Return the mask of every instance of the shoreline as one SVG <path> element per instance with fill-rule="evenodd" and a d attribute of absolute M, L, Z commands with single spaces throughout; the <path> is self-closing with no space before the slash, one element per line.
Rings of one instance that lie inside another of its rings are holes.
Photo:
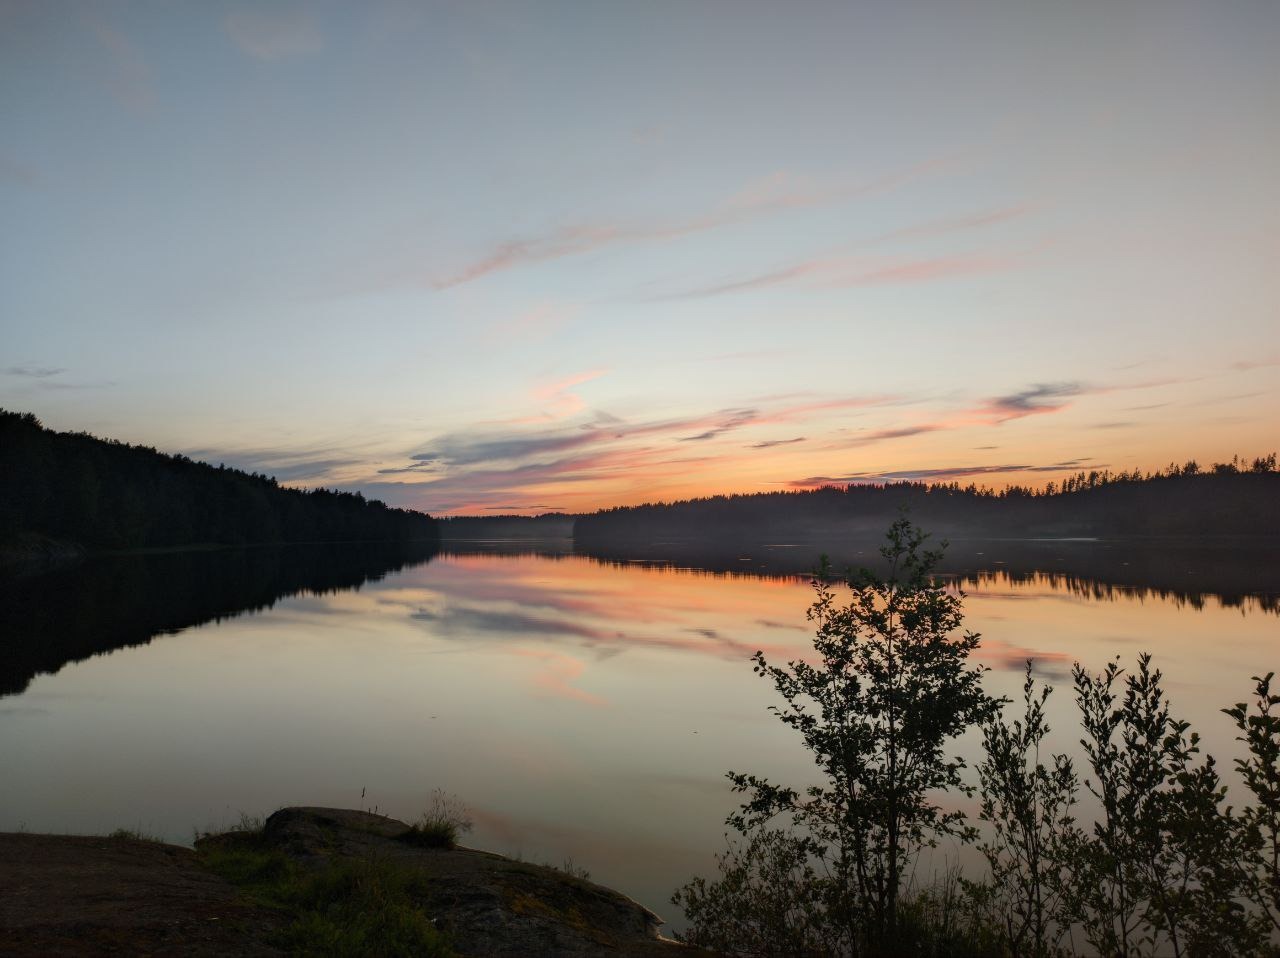
<path fill-rule="evenodd" d="M 0 956 L 119 954 L 258 956 L 305 952 L 365 921 L 371 905 L 359 898 L 372 885 L 379 887 L 378 906 L 392 909 L 375 923 L 364 945 L 392 946 L 388 954 L 585 956 L 603 952 L 639 958 L 692 954 L 695 950 L 659 935 L 662 919 L 623 894 L 561 870 L 455 845 L 426 845 L 406 822 L 359 810 L 289 806 L 258 822 L 197 838 L 194 848 L 164 843 L 123 831 L 104 837 L 0 832 Z M 408 927 L 419 937 L 405 950 L 391 938 Z"/>

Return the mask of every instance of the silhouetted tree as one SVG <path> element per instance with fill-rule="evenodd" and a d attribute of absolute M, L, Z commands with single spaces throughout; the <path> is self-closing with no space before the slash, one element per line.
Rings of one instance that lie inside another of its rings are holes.
<path fill-rule="evenodd" d="M 960 777 L 965 761 L 948 751 L 956 735 L 988 718 L 998 704 L 981 689 L 982 668 L 967 665 L 980 637 L 970 632 L 959 633 L 962 601 L 930 576 L 940 554 L 922 549 L 926 537 L 902 517 L 891 526 L 882 554 L 889 567 L 884 579 L 865 569 L 851 577 L 849 604 L 839 605 L 825 566 L 815 578 L 816 599 L 808 614 L 816 626 L 813 662 L 798 660 L 776 667 L 757 651 L 754 671 L 770 679 L 785 703 L 773 709 L 783 723 L 796 730 L 822 773 L 822 782 L 800 792 L 749 774 L 729 773 L 734 789 L 750 797 L 728 823 L 748 837 L 780 816 L 789 819 L 797 842 L 820 867 L 823 915 L 828 932 L 839 936 L 833 953 L 867 954 L 889 946 L 902 931 L 899 907 L 907 871 L 919 852 L 944 835 L 970 836 L 962 813 L 937 804 L 940 791 L 972 792 Z M 688 885 L 675 899 L 697 913 L 708 887 Z"/>
<path fill-rule="evenodd" d="M 988 825 L 986 837 L 978 847 L 988 862 L 991 886 L 1000 903 L 1000 923 L 1005 943 L 1012 954 L 1032 958 L 1049 958 L 1060 953 L 1059 943 L 1071 925 L 1071 902 L 1076 898 L 1070 855 L 1080 840 L 1073 815 L 1078 784 L 1071 758 L 1061 754 L 1041 759 L 1040 748 L 1050 730 L 1043 709 L 1053 689 L 1045 685 L 1037 695 L 1031 661 L 1027 662 L 1023 694 L 1024 715 L 1010 723 L 998 713 L 983 728 L 984 759 L 978 766 L 981 800 L 980 819 Z"/>
<path fill-rule="evenodd" d="M 1271 684 L 1275 672 L 1255 678 L 1256 713 L 1244 702 L 1223 711 L 1233 719 L 1242 734 L 1237 738 L 1247 746 L 1248 756 L 1236 761 L 1237 769 L 1253 797 L 1253 803 L 1243 809 L 1241 815 L 1245 829 L 1244 872 L 1249 898 L 1264 916 L 1272 934 L 1280 933 L 1280 694 L 1272 693 Z"/>

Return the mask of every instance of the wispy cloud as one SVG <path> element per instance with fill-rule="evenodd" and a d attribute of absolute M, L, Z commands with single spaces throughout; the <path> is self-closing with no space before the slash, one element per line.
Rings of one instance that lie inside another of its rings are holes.
<path fill-rule="evenodd" d="M 1084 388 L 1077 382 L 1036 383 L 1018 392 L 989 399 L 984 405 L 983 411 L 990 413 L 997 422 L 1003 422 L 1028 416 L 1056 412 L 1066 408 L 1070 405 L 1068 400 L 1081 394 Z"/>
<path fill-rule="evenodd" d="M 975 255 L 886 260 L 882 257 L 873 258 L 846 255 L 817 258 L 741 279 L 657 297 L 659 301 L 706 298 L 772 287 L 797 284 L 825 288 L 852 288 L 882 285 L 920 283 L 973 274 L 985 273 L 1008 268 L 1013 262 L 1013 258 Z"/>
<path fill-rule="evenodd" d="M 878 430 L 858 435 L 842 444 L 854 446 L 866 445 L 938 431 L 947 427 L 943 424 L 931 423 L 927 423 L 918 425 Z"/>
<path fill-rule="evenodd" d="M 723 434 L 754 422 L 760 418 L 759 410 L 753 409 L 742 409 L 738 410 L 728 410 L 723 413 L 723 418 L 710 428 L 695 435 L 680 437 L 679 441 L 683 442 L 704 441 L 716 438 Z"/>
<path fill-rule="evenodd" d="M 61 378 L 68 370 L 63 368 L 43 366 L 35 364 L 20 364 L 1 369 L 0 375 L 16 378 L 27 382 L 21 388 L 29 390 L 48 391 L 74 391 L 110 388 L 116 385 L 114 381 L 104 380 L 72 381 Z"/>
<path fill-rule="evenodd" d="M 559 418 L 575 413 L 583 409 L 585 405 L 584 400 L 576 393 L 572 391 L 575 387 L 607 375 L 608 369 L 597 369 L 574 375 L 538 388 L 534 392 L 534 398 L 552 408 L 549 415 Z"/>
<path fill-rule="evenodd" d="M 285 449 L 230 450 L 213 448 L 198 448 L 185 451 L 185 455 L 195 460 L 224 465 L 252 473 L 259 473 L 271 476 L 284 483 L 331 479 L 337 471 L 361 465 L 363 460 L 351 457 L 331 448 L 305 450 Z"/>
<path fill-rule="evenodd" d="M 773 406 L 731 408 L 707 414 L 633 423 L 605 413 L 574 427 L 566 426 L 485 435 L 474 431 L 447 434 L 430 441 L 428 450 L 410 457 L 418 462 L 437 462 L 450 466 L 470 466 L 484 463 L 519 460 L 565 453 L 624 440 L 666 436 L 681 441 L 706 441 L 746 427 L 795 421 L 814 414 L 882 405 L 897 400 L 889 396 L 862 396 L 777 404 Z M 569 379 L 547 388 L 546 396 L 554 396 L 601 373 L 591 373 Z M 547 421 L 544 416 L 522 422 Z"/>
<path fill-rule="evenodd" d="M 807 437 L 794 437 L 796 438 L 773 440 L 768 440 L 752 444 L 747 448 L 760 449 L 764 449 L 805 442 Z"/>
<path fill-rule="evenodd" d="M 88 6 L 84 22 L 107 58 L 106 87 L 117 100 L 130 109 L 138 111 L 148 110 L 156 104 L 158 97 L 151 69 L 140 49 L 128 36 L 102 19 L 98 8 Z"/>
<path fill-rule="evenodd" d="M 319 53 L 326 44 L 316 19 L 308 12 L 299 8 L 258 7 L 237 10 L 228 14 L 224 22 L 226 33 L 235 46 L 248 56 L 265 61 L 276 61 Z"/>
<path fill-rule="evenodd" d="M 883 192 L 944 167 L 948 159 L 934 159 L 866 181 L 850 184 L 812 185 L 792 176 L 779 173 L 745 187 L 718 207 L 705 212 L 645 222 L 600 222 L 563 225 L 536 236 L 509 240 L 464 265 L 436 276 L 430 284 L 438 289 L 449 289 L 510 268 L 574 256 L 615 245 L 675 239 L 743 222 L 765 215 L 846 201 L 856 197 Z"/>
<path fill-rule="evenodd" d="M 950 217 L 945 217 L 892 230 L 876 237 L 874 241 L 891 241 L 901 239 L 940 235 L 976 229 L 1011 221 L 1024 216 L 1033 209 L 1025 203 Z"/>
<path fill-rule="evenodd" d="M 1241 360 L 1230 365 L 1232 369 L 1238 371 L 1246 371 L 1280 365 L 1280 356 L 1272 356 L 1272 357 L 1250 360 Z"/>
<path fill-rule="evenodd" d="M 63 368 L 32 365 L 17 365 L 3 369 L 3 374 L 9 376 L 43 379 L 59 375 L 67 371 Z"/>
<path fill-rule="evenodd" d="M 417 461 L 401 467 L 380 468 L 376 472 L 381 475 L 408 474 L 426 474 L 437 472 L 439 468 L 434 462 L 428 461 Z"/>
<path fill-rule="evenodd" d="M 533 400 L 539 407 L 539 411 L 530 415 L 482 422 L 480 426 L 509 426 L 553 422 L 581 412 L 585 407 L 585 401 L 574 391 L 576 387 L 602 377 L 608 373 L 608 369 L 596 369 L 557 380 L 534 388 L 531 394 Z M 618 421 L 606 414 L 597 413 L 596 424 Z"/>
<path fill-rule="evenodd" d="M 814 476 L 792 481 L 787 484 L 794 488 L 808 488 L 837 484 L 866 484 L 907 481 L 949 481 L 963 478 L 1029 472 L 1074 472 L 1084 468 L 1101 468 L 1086 459 L 1077 459 L 1047 465 L 1021 464 L 974 465 L 877 472 L 854 472 L 839 476 Z"/>
<path fill-rule="evenodd" d="M 846 248 L 842 251 L 793 263 L 746 277 L 654 297 L 658 300 L 702 298 L 799 283 L 828 287 L 856 287 L 886 284 L 917 283 L 1008 268 L 1014 263 L 1014 258 L 974 254 L 885 259 L 884 255 L 873 257 Z M 886 232 L 854 244 L 853 250 L 896 240 L 957 233 L 1008 222 L 1026 214 L 1031 208 L 1025 203 L 915 224 Z"/>
<path fill-rule="evenodd" d="M 1008 267 L 1012 262 L 1009 258 L 969 255 L 917 259 L 878 268 L 857 271 L 847 277 L 834 277 L 825 285 L 850 287 L 924 282 L 965 275 L 990 272 Z"/>
<path fill-rule="evenodd" d="M 513 339 L 538 341 L 546 339 L 573 321 L 581 309 L 578 305 L 546 302 L 539 304 L 521 313 L 512 319 L 498 323 L 490 331 L 492 338 L 503 343 Z"/>

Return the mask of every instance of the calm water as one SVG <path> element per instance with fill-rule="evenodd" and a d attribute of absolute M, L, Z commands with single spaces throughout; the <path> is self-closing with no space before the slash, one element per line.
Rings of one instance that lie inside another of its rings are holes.
<path fill-rule="evenodd" d="M 765 711 L 775 698 L 747 661 L 757 647 L 779 659 L 803 655 L 810 637 L 804 614 L 812 594 L 804 577 L 699 571 L 653 561 L 601 561 L 562 548 L 514 555 L 509 547 L 382 560 L 359 554 L 328 565 L 304 550 L 111 560 L 6 584 L 0 621 L 6 658 L 0 687 L 0 830 L 103 832 L 126 826 L 187 843 L 194 832 L 290 804 L 361 805 L 412 820 L 437 786 L 466 799 L 477 823 L 469 844 L 558 865 L 568 860 L 678 922 L 666 898 L 693 873 L 709 873 L 733 799 L 722 776 L 731 767 L 801 784 L 811 767 L 787 731 Z M 1247 697 L 1250 676 L 1280 666 L 1274 551 L 1240 563 L 1242 587 L 1196 588 L 1224 563 L 1119 545 L 1102 557 L 1095 546 L 1060 544 L 1032 556 L 998 543 L 974 549 L 962 576 L 969 627 L 981 632 L 991 691 L 1014 693 L 1027 656 L 1059 684 L 1055 738 L 1064 745 L 1077 739 L 1064 675 L 1074 658 L 1098 668 L 1112 655 L 1154 651 L 1179 713 L 1200 728 L 1207 749 L 1224 761 L 1235 753 L 1232 728 L 1218 709 Z M 729 556 L 709 566 L 761 573 L 786 566 L 780 543 L 768 563 L 755 556 Z M 1108 571 L 1090 579 L 1090 561 Z"/>

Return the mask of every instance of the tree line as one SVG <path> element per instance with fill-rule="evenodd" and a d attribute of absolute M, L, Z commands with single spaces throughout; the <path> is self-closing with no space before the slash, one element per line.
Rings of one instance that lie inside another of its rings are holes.
<path fill-rule="evenodd" d="M 303 490 L 281 486 L 274 478 L 159 452 L 153 448 L 100 439 L 83 432 L 61 433 L 45 428 L 34 415 L 0 410 L 0 543 L 32 535 L 79 543 L 92 551 L 205 544 L 241 545 L 254 543 L 436 540 L 437 522 L 425 513 L 387 507 L 360 494 L 320 489 Z"/>
<path fill-rule="evenodd" d="M 917 521 L 944 536 L 1280 535 L 1280 475 L 1275 454 L 1248 461 L 1217 462 L 1203 468 L 1194 461 L 1150 473 L 1087 471 L 1038 489 L 1018 485 L 997 491 L 972 484 L 908 482 L 832 485 L 810 490 L 726 495 L 610 509 L 577 518 L 574 540 L 589 549 L 619 542 L 693 539 L 753 542 L 799 539 L 837 542 L 851 538 L 877 536 L 905 506 Z"/>
<path fill-rule="evenodd" d="M 981 639 L 962 627 L 962 598 L 931 575 L 939 558 L 912 523 L 901 517 L 889 530 L 884 578 L 864 569 L 848 576 L 848 602 L 839 601 L 829 565 L 815 576 L 813 654 L 779 665 L 756 652 L 754 672 L 772 683 L 782 702 L 771 709 L 815 759 L 816 783 L 799 789 L 747 773 L 729 772 L 732 789 L 746 798 L 727 823 L 739 836 L 721 857 L 717 879 L 694 878 L 672 897 L 691 921 L 686 939 L 729 955 L 870 958 L 905 955 L 963 958 L 1052 958 L 1069 954 L 1113 956 L 1274 956 L 1280 929 L 1280 699 L 1270 674 L 1254 677 L 1251 700 L 1222 709 L 1238 731 L 1240 800 L 1212 756 L 1202 755 L 1197 734 L 1174 714 L 1151 655 L 1142 654 L 1127 672 L 1116 659 L 1096 673 L 1076 663 L 1071 681 L 1080 722 L 1079 754 L 1046 753 L 1048 687 L 1038 684 L 1029 661 L 1019 709 L 984 692 L 981 669 L 968 661 Z M 911 878 L 923 852 L 944 839 L 974 845 L 986 861 L 985 875 L 965 876 L 956 869 L 924 888 Z M 982 736 L 982 757 L 971 775 L 955 741 L 975 730 Z M 976 822 L 957 808 L 963 798 L 977 799 Z"/>

